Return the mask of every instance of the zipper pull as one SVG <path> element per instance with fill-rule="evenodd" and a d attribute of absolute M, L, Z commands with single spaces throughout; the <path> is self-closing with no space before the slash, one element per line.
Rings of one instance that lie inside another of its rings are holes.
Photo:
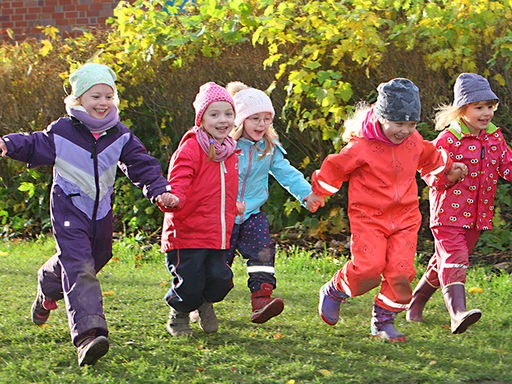
<path fill-rule="evenodd" d="M 485 157 L 485 147 L 486 146 L 482 145 L 481 150 L 481 159 L 484 159 Z"/>

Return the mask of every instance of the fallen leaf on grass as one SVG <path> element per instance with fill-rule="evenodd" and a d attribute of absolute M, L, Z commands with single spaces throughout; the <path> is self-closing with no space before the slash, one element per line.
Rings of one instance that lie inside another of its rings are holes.
<path fill-rule="evenodd" d="M 46 324 L 42 324 L 41 327 L 50 327 L 50 325 L 49 325 L 45 323 Z"/>
<path fill-rule="evenodd" d="M 112 260 L 114 261 L 118 261 L 121 260 L 117 257 L 112 257 Z"/>
<path fill-rule="evenodd" d="M 231 369 L 232 372 L 236 372 L 236 366 L 232 366 Z"/>
<path fill-rule="evenodd" d="M 196 367 L 195 372 L 201 372 L 205 371 L 205 368 L 197 368 Z"/>
<path fill-rule="evenodd" d="M 273 335 L 273 338 L 276 339 L 282 338 L 284 336 L 280 333 L 277 333 Z"/>
<path fill-rule="evenodd" d="M 442 328 L 449 329 L 451 328 L 451 326 L 446 324 L 447 325 L 443 325 Z"/>
<path fill-rule="evenodd" d="M 8 253 L 4 251 L 0 251 L 0 256 L 7 256 L 8 254 Z"/>
<path fill-rule="evenodd" d="M 293 379 L 289 379 L 291 380 L 288 380 L 287 384 L 295 384 L 295 380 Z"/>
<path fill-rule="evenodd" d="M 319 373 L 324 376 L 328 376 L 332 375 L 332 372 L 326 369 L 322 369 L 318 370 Z"/>
<path fill-rule="evenodd" d="M 468 292 L 471 293 L 481 293 L 483 292 L 482 288 L 475 286 L 476 287 L 472 287 L 468 289 Z"/>
<path fill-rule="evenodd" d="M 103 292 L 103 296 L 112 295 L 116 293 L 113 291 L 106 291 L 108 292 Z"/>
<path fill-rule="evenodd" d="M 169 282 L 167 281 L 163 281 L 165 282 L 160 283 L 160 286 L 164 286 L 169 284 Z"/>

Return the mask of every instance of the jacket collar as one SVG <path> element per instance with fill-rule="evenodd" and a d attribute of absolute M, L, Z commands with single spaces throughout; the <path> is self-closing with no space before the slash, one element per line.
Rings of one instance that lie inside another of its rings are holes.
<path fill-rule="evenodd" d="M 462 120 L 460 120 L 456 123 L 451 125 L 448 129 L 455 136 L 459 139 L 464 138 L 462 137 L 470 135 L 472 136 L 476 136 L 472 134 L 471 134 L 468 127 L 466 126 Z M 485 131 L 486 134 L 491 134 L 500 129 L 496 126 L 491 122 L 490 122 Z"/>

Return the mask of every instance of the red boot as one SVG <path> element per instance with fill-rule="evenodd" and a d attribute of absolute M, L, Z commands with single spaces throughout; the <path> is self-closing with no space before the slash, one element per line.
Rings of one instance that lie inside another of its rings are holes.
<path fill-rule="evenodd" d="M 272 285 L 268 283 L 262 283 L 259 291 L 253 292 L 251 300 L 252 306 L 251 322 L 256 323 L 263 323 L 269 320 L 269 319 L 278 315 L 282 312 L 284 308 L 284 304 L 281 298 L 272 298 L 270 297 L 272 293 L 273 289 Z"/>

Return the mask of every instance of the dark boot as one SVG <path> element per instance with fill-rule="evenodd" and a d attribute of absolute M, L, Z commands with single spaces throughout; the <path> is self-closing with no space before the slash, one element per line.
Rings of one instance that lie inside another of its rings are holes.
<path fill-rule="evenodd" d="M 92 365 L 96 363 L 98 359 L 105 355 L 109 349 L 109 342 L 107 337 L 100 335 L 98 336 L 95 329 L 93 329 L 83 335 L 78 341 L 77 346 L 78 362 L 79 366 Z"/>
<path fill-rule="evenodd" d="M 168 321 L 166 326 L 167 331 L 174 337 L 193 337 L 195 336 L 189 325 L 189 313 L 185 312 L 179 312 L 175 310 L 175 309 L 171 307 Z"/>
<path fill-rule="evenodd" d="M 272 293 L 273 289 L 272 285 L 268 283 L 263 283 L 258 291 L 253 292 L 251 300 L 252 307 L 251 322 L 256 323 L 263 323 L 269 320 L 269 319 L 278 315 L 282 312 L 284 308 L 284 304 L 282 299 L 278 298 L 272 298 L 270 297 Z"/>
<path fill-rule="evenodd" d="M 397 315 L 397 313 L 385 309 L 379 306 L 374 305 L 372 315 L 371 326 L 371 330 L 372 336 L 380 337 L 389 342 L 402 341 L 406 340 L 405 335 L 398 330 L 394 325 L 394 321 Z"/>
<path fill-rule="evenodd" d="M 451 330 L 453 334 L 457 334 L 465 332 L 468 327 L 478 321 L 482 315 L 480 309 L 466 310 L 466 305 L 465 286 L 462 284 L 453 284 L 447 286 L 443 289 L 443 293 L 446 306 L 449 312 L 451 319 Z"/>
<path fill-rule="evenodd" d="M 422 313 L 425 305 L 430 298 L 437 289 L 439 287 L 435 287 L 430 284 L 424 275 L 420 280 L 413 293 L 413 297 L 406 314 L 406 321 L 423 322 Z"/>
<path fill-rule="evenodd" d="M 45 299 L 42 293 L 38 289 L 38 292 L 31 308 L 31 318 L 33 322 L 38 325 L 42 325 L 45 324 L 49 317 L 51 310 L 57 309 L 57 302 L 51 299 L 47 298 Z"/>

